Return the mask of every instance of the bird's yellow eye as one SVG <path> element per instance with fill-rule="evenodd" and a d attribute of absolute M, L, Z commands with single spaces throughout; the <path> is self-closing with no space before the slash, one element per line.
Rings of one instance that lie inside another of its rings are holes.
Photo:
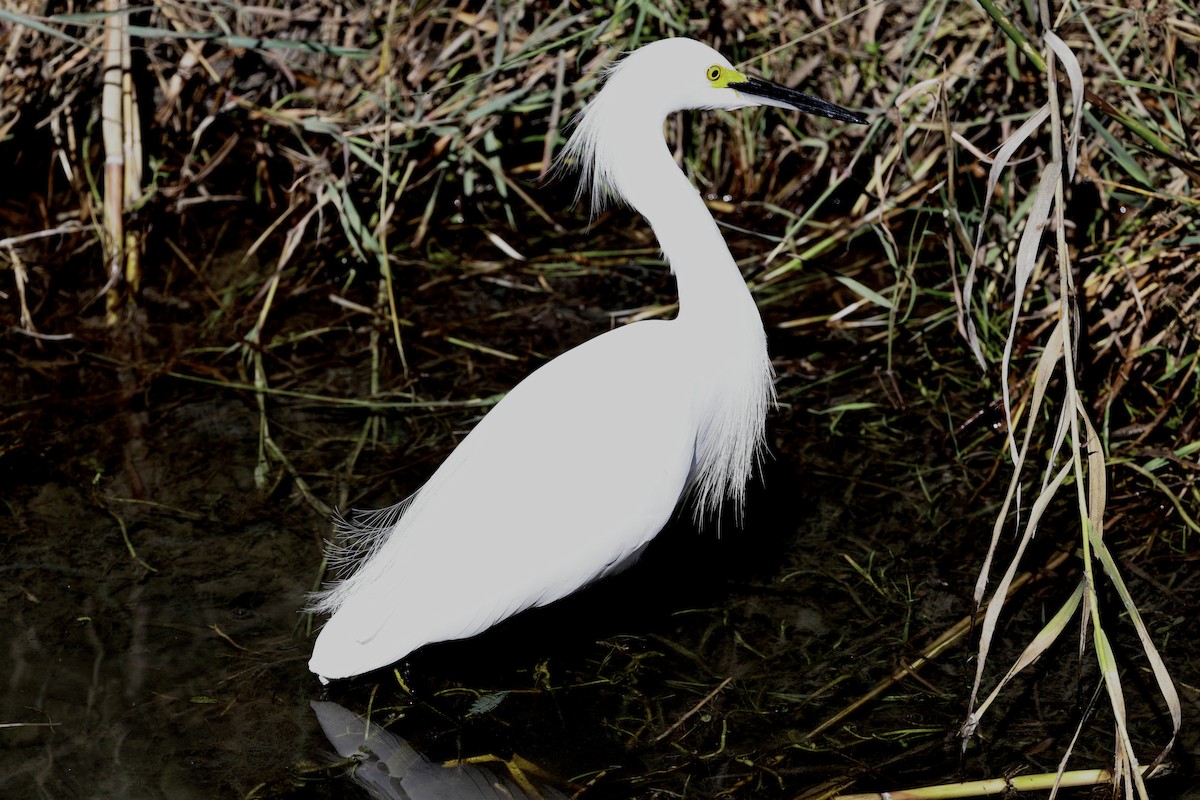
<path fill-rule="evenodd" d="M 718 64 L 707 67 L 706 74 L 706 78 L 709 80 L 712 87 L 718 89 L 730 88 L 730 84 L 742 83 L 746 81 L 745 75 L 732 68 L 726 68 Z"/>

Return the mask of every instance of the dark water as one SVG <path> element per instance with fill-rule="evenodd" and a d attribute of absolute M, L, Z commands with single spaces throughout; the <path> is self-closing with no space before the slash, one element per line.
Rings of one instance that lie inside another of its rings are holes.
<path fill-rule="evenodd" d="M 795 797 L 825 785 L 883 789 L 999 773 L 1013 764 L 1052 770 L 1077 718 L 1080 696 L 1070 642 L 1037 677 L 1014 690 L 1014 703 L 961 763 L 955 735 L 973 670 L 971 645 L 962 645 L 820 736 L 806 733 L 879 681 L 970 610 L 969 596 L 991 518 L 987 502 L 972 499 L 991 468 L 993 455 L 960 456 L 942 407 L 911 388 L 926 376 L 915 360 L 887 381 L 868 365 L 882 361 L 882 346 L 843 337 L 773 337 L 785 407 L 771 419 L 772 457 L 740 529 L 729 519 L 698 534 L 686 518 L 669 528 L 635 568 L 547 609 L 527 613 L 473 640 L 425 648 L 399 667 L 323 689 L 306 668 L 312 620 L 297 612 L 318 577 L 327 520 L 306 499 L 298 481 L 327 503 L 390 504 L 418 486 L 476 416 L 474 410 L 426 416 L 389 412 L 380 442 L 346 473 L 343 463 L 368 416 L 298 400 L 269 400 L 269 427 L 297 472 L 271 462 L 256 487 L 261 417 L 252 394 L 164 375 L 170 337 L 154 329 L 139 333 L 139 349 L 103 337 L 49 344 L 11 338 L 3 397 L 6 440 L 2 468 L 4 521 L 0 672 L 7 682 L 0 709 L 0 796 L 18 798 L 361 797 L 314 714 L 313 701 L 334 702 L 440 760 L 476 755 L 519 756 L 546 770 L 534 783 L 595 797 Z M 205 365 L 174 362 L 177 372 L 234 379 L 239 361 L 234 355 Z M 479 357 L 471 369 L 489 375 L 460 398 L 513 379 Z M 425 354 L 431 378 L 465 374 L 460 363 Z M 1031 599 L 1049 608 L 1072 584 L 1047 580 Z M 1103 714 L 1095 744 L 1083 757 L 1106 764 Z M 1160 716 L 1138 723 L 1148 742 L 1163 741 Z M 813 412 L 863 400 L 877 408 L 827 415 Z M 583 331 L 558 349 L 597 331 L 583 313 Z M 357 366 L 315 365 L 334 377 Z M 548 326 L 552 340 L 579 321 Z M 1179 639 L 1163 651 L 1179 664 Z"/>
<path fill-rule="evenodd" d="M 296 610 L 315 570 L 312 558 L 318 535 L 312 519 L 294 504 L 253 491 L 254 419 L 247 406 L 231 396 L 157 404 L 152 390 L 130 398 L 103 382 L 103 370 L 84 369 L 97 393 L 70 399 L 58 397 L 48 382 L 30 395 L 53 409 L 38 420 L 55 426 L 7 461 L 3 675 L 7 676 L 2 721 L 31 725 L 4 730 L 4 795 L 11 797 L 203 797 L 244 795 L 259 782 L 287 773 L 294 758 L 319 744 L 305 702 L 315 689 L 304 673 L 305 650 Z"/>

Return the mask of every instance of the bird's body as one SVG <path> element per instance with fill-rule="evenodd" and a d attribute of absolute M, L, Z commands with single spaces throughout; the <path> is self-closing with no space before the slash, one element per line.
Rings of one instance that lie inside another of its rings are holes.
<path fill-rule="evenodd" d="M 675 320 L 638 322 L 601 335 L 557 357 L 527 377 L 484 418 L 410 501 L 354 532 L 367 540 L 364 556 L 351 575 L 318 595 L 313 608 L 334 613 L 316 642 L 309 668 L 324 679 L 348 677 L 390 664 L 427 643 L 469 637 L 528 607 L 545 605 L 626 564 L 660 531 L 685 495 L 693 495 L 700 516 L 718 509 L 727 497 L 739 505 L 762 445 L 765 415 L 774 395 L 765 335 L 757 308 L 704 202 L 673 161 L 661 133 L 665 116 L 683 108 L 735 108 L 771 102 L 717 83 L 751 86 L 723 57 L 699 42 L 674 38 L 645 46 L 620 62 L 583 114 L 565 153 L 579 164 L 597 202 L 610 195 L 627 201 L 649 221 L 677 278 L 681 310 Z"/>
<path fill-rule="evenodd" d="M 323 677 L 339 677 L 386 665 L 426 643 L 472 636 L 515 612 L 561 598 L 630 558 L 667 523 L 691 471 L 692 432 L 686 422 L 690 414 L 676 406 L 688 402 L 686 377 L 668 362 L 660 369 L 604 370 L 605 356 L 626 351 L 639 364 L 647 346 L 667 358 L 675 349 L 669 323 L 647 321 L 585 343 L 532 373 L 505 397 L 454 451 L 412 501 L 375 556 L 358 569 L 337 612 L 322 631 L 313 657 Z M 470 498 L 446 492 L 444 487 L 458 484 L 477 488 Z M 602 403 L 609 417 L 595 418 L 583 412 Z M 519 537 L 511 536 L 513 521 L 519 521 Z M 439 536 L 420 535 L 426 530 L 439 531 Z"/>

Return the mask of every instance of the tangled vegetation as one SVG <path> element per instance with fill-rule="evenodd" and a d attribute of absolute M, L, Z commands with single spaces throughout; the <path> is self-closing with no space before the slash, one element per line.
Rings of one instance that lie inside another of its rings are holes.
<path fill-rule="evenodd" d="M 1120 6 L 922 2 L 749 3 L 393 2 L 381 4 L 271 0 L 254 6 L 161 0 L 143 6 L 17 2 L 0 11 L 0 162 L 11 177 L 0 216 L 6 350 L 26 361 L 48 358 L 63 341 L 78 341 L 141 374 L 247 393 L 259 408 L 258 486 L 266 492 L 285 480 L 322 515 L 370 492 L 353 478 L 361 453 L 385 440 L 388 414 L 444 436 L 446 414 L 488 407 L 495 395 L 460 394 L 453 375 L 429 372 L 433 361 L 468 370 L 495 363 L 495 386 L 509 385 L 530 358 L 553 355 L 555 322 L 543 313 L 573 281 L 617 265 L 640 265 L 606 305 L 614 322 L 672 314 L 669 282 L 639 268 L 658 263 L 649 237 L 628 245 L 617 210 L 589 222 L 586 208 L 572 211 L 573 185 L 545 179 L 568 125 L 617 55 L 653 38 L 685 35 L 707 40 L 744 68 L 871 114 L 868 127 L 808 124 L 769 110 L 713 121 L 700 115 L 669 121 L 668 140 L 724 225 L 773 334 L 817 331 L 883 347 L 878 375 L 894 408 L 916 393 L 955 419 L 952 459 L 991 463 L 968 492 L 995 516 L 974 596 L 979 611 L 920 656 L 926 661 L 975 632 L 980 651 L 961 737 L 965 749 L 1010 680 L 1071 632 L 1099 671 L 1116 753 L 1111 767 L 1133 796 L 1147 796 L 1141 770 L 1167 759 L 1181 724 L 1181 701 L 1161 646 L 1178 624 L 1148 625 L 1127 579 L 1152 551 L 1194 560 L 1200 521 L 1200 12 L 1185 2 Z M 282 403 L 359 412 L 359 436 L 322 472 L 303 465 L 270 411 Z M 497 286 L 528 295 L 548 329 L 515 339 L 504 307 L 443 327 L 412 303 L 435 285 L 444 303 Z M 1016 589 L 1068 561 L 1076 565 L 1030 638 L 1006 644 L 1013 666 L 989 658 L 1008 618 L 1039 611 L 1009 607 Z M 1151 751 L 1125 728 L 1131 670 L 1153 689 L 1134 694 L 1167 724 Z M 860 706 L 855 704 L 754 767 L 775 775 L 791 749 L 809 750 Z M 322 350 L 356 334 L 356 374 L 327 380 Z M 892 358 L 925 347 L 927 381 L 907 383 Z M 0 455 L 28 444 L 20 414 L 0 425 Z M 183 331 L 163 353 L 151 354 L 166 319 Z M 802 403 L 810 389 L 780 384 L 784 406 Z M 824 783 L 807 797 L 840 792 L 850 781 Z M 1035 534 L 1054 543 L 1030 561 Z M 870 414 L 874 401 L 833 410 Z M 671 734 L 663 729 L 627 734 L 636 740 Z M 1113 648 L 1116 636 L 1132 636 L 1137 648 Z M 1058 747 L 1063 769 L 1075 740 Z"/>

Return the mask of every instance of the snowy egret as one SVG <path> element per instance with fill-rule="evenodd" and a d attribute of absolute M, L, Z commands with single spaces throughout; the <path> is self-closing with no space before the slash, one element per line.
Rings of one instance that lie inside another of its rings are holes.
<path fill-rule="evenodd" d="M 581 170 L 581 193 L 589 189 L 595 206 L 623 199 L 650 222 L 677 281 L 679 312 L 674 320 L 642 321 L 609 331 L 551 360 L 524 379 L 471 431 L 421 489 L 396 507 L 359 516 L 345 526 L 351 545 L 339 555 L 352 572 L 313 597 L 311 610 L 333 614 L 318 636 L 309 666 L 324 681 L 352 676 L 389 665 L 425 644 L 469 637 L 526 608 L 548 604 L 630 563 L 663 527 L 686 495 L 699 518 L 717 512 L 728 498 L 739 508 L 763 444 L 765 415 L 775 396 L 761 315 L 701 197 L 673 160 L 662 133 L 667 115 L 685 109 L 740 109 L 764 104 L 862 124 L 864 117 L 825 101 L 742 73 L 710 46 L 679 37 L 648 44 L 624 57 L 608 74 L 603 87 L 582 112 L 560 160 Z"/>

